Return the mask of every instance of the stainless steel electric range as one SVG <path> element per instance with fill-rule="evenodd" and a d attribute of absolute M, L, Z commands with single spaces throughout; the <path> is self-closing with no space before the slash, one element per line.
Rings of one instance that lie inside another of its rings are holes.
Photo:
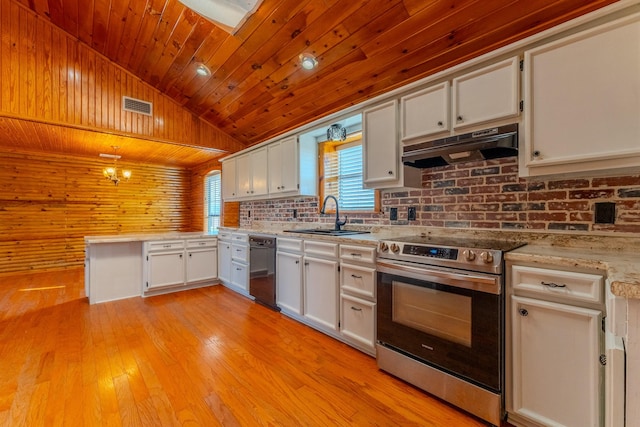
<path fill-rule="evenodd" d="M 471 239 L 411 236 L 411 237 L 380 241 L 377 252 L 377 360 L 379 368 L 392 374 L 495 425 L 499 425 L 504 416 L 503 392 L 504 388 L 504 253 L 523 245 L 523 243 L 489 239 Z"/>

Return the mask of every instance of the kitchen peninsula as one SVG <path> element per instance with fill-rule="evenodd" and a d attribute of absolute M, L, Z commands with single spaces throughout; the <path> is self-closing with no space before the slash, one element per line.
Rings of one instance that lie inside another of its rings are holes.
<path fill-rule="evenodd" d="M 183 232 L 185 233 L 143 234 L 133 234 L 106 236 L 85 236 L 85 292 L 91 304 L 139 296 L 153 295 L 178 289 L 187 289 L 216 283 L 217 271 L 216 235 L 199 232 Z M 153 287 L 155 275 L 160 275 L 157 284 Z M 154 262 L 154 256 L 158 257 L 159 262 Z"/>

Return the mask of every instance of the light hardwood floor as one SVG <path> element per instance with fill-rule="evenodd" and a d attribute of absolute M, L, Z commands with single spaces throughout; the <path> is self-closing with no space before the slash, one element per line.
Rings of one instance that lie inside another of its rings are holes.
<path fill-rule="evenodd" d="M 485 424 L 377 369 L 375 359 L 293 320 L 259 305 L 221 286 L 215 286 L 143 299 L 135 298 L 90 306 L 84 296 L 82 268 L 59 272 L 0 277 L 0 426 L 91 426 L 95 425 L 154 426 L 190 425 L 197 426 L 481 426 Z"/>

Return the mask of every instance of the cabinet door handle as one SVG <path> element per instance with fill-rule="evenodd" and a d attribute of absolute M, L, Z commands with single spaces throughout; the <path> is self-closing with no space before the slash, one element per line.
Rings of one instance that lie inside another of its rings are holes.
<path fill-rule="evenodd" d="M 437 124 L 440 128 L 441 127 L 443 126 L 443 121 L 438 121 Z"/>
<path fill-rule="evenodd" d="M 457 115 L 457 120 L 458 122 L 462 122 L 463 120 L 463 116 L 459 115 L 458 117 Z"/>
<path fill-rule="evenodd" d="M 307 266 L 309 265 L 309 262 L 305 262 L 304 265 Z"/>
<path fill-rule="evenodd" d="M 388 173 L 389 175 L 393 175 L 393 171 L 389 170 Z"/>
<path fill-rule="evenodd" d="M 351 274 L 351 277 L 354 278 L 358 279 L 362 279 L 362 276 L 353 274 Z"/>
<path fill-rule="evenodd" d="M 544 287 L 545 286 L 552 288 L 563 288 L 567 286 L 566 284 L 557 284 L 553 282 L 547 282 L 541 281 L 541 283 Z"/>
<path fill-rule="evenodd" d="M 355 311 L 362 311 L 362 308 L 358 308 L 353 306 L 351 306 L 351 309 Z"/>
<path fill-rule="evenodd" d="M 297 260 L 296 259 L 295 264 L 299 264 L 299 260 Z"/>
<path fill-rule="evenodd" d="M 359 253 L 351 253 L 350 255 L 354 257 L 360 257 L 363 255 Z"/>
<path fill-rule="evenodd" d="M 192 257 L 192 253 L 189 253 L 189 257 Z"/>
<path fill-rule="evenodd" d="M 182 258 L 183 258 L 183 254 L 179 254 L 179 257 Z"/>
<path fill-rule="evenodd" d="M 524 317 L 528 316 L 528 311 L 526 309 L 522 308 L 521 308 L 518 310 L 520 315 Z"/>

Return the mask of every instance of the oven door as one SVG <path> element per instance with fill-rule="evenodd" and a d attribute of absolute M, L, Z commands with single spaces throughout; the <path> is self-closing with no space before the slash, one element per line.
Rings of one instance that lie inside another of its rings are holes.
<path fill-rule="evenodd" d="M 379 260 L 377 268 L 377 339 L 380 344 L 494 392 L 501 392 L 503 373 L 503 356 L 504 301 L 501 276 L 487 275 L 444 268 L 418 265 L 399 261 Z"/>

